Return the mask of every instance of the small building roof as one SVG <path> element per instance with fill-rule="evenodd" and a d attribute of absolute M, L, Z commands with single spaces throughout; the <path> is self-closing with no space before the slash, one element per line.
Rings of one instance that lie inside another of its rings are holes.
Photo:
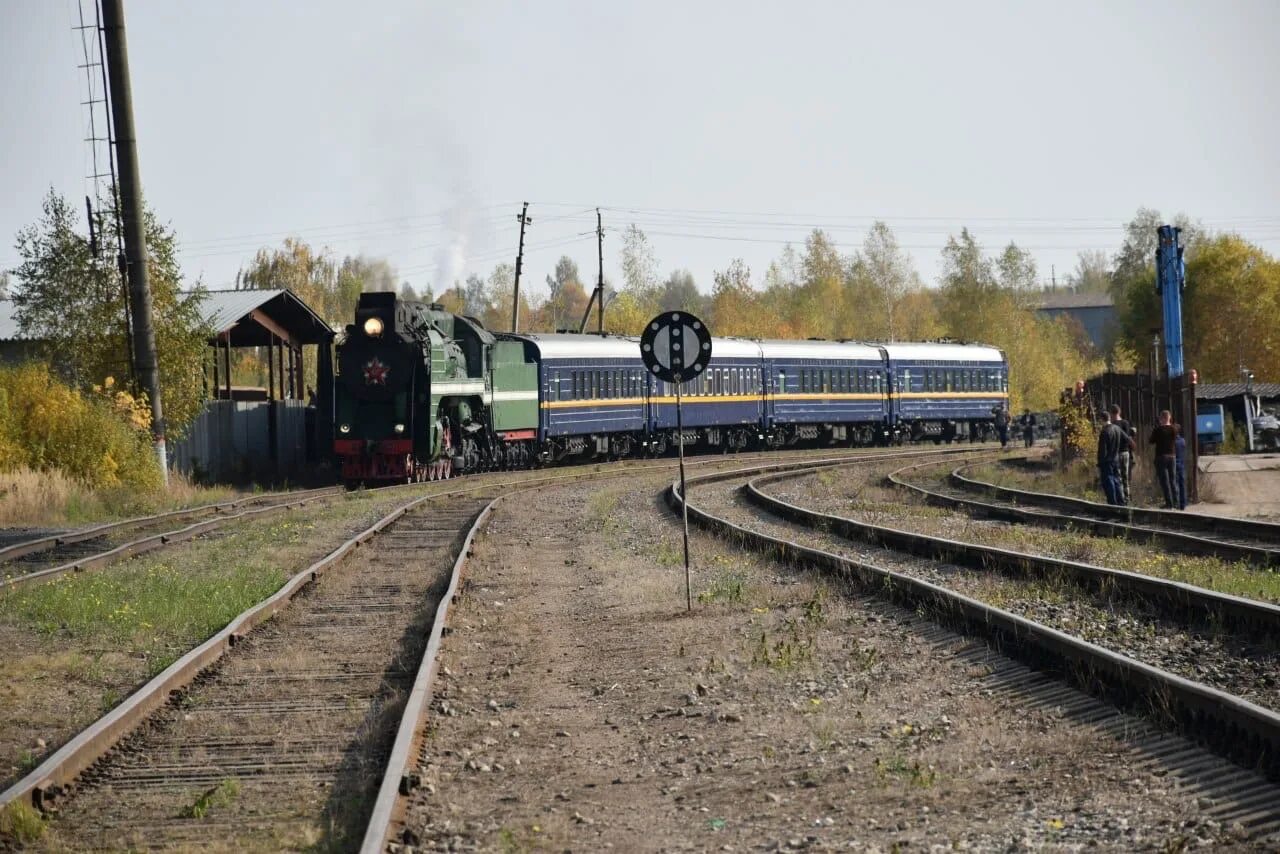
<path fill-rule="evenodd" d="M 1196 385 L 1196 399 L 1201 400 L 1223 400 L 1244 395 L 1246 391 L 1246 385 L 1242 383 L 1205 383 Z M 1263 398 L 1280 398 L 1280 383 L 1255 383 L 1249 389 L 1250 393 Z"/>
<path fill-rule="evenodd" d="M 1114 308 L 1114 301 L 1111 295 L 1105 292 L 1081 293 L 1066 291 L 1049 291 L 1042 294 L 1035 303 L 1035 308 L 1039 310 L 1059 310 L 1093 308 Z"/>
<path fill-rule="evenodd" d="M 274 336 L 278 339 L 284 331 L 296 345 L 317 344 L 332 340 L 336 332 L 316 312 L 288 289 L 265 290 L 225 290 L 207 291 L 201 307 L 205 322 L 211 328 L 214 340 L 229 341 L 234 346 L 265 346 L 271 344 Z"/>
<path fill-rule="evenodd" d="M 333 339 L 335 333 L 321 317 L 288 289 L 269 290 L 224 290 L 207 292 L 201 307 L 204 321 L 212 329 L 215 339 L 230 331 L 233 346 L 264 346 L 270 344 L 272 331 L 286 331 L 296 344 L 316 344 Z M 35 340 L 21 332 L 16 319 L 14 302 L 9 299 L 0 299 L 0 341 L 16 341 Z"/>

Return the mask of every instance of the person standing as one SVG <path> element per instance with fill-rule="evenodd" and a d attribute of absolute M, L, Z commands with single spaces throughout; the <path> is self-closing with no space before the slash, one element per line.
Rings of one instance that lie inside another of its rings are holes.
<path fill-rule="evenodd" d="M 1022 428 L 1024 443 L 1024 447 L 1029 448 L 1034 447 L 1034 432 L 1036 424 L 1036 418 L 1027 407 L 1020 419 L 1020 425 Z"/>
<path fill-rule="evenodd" d="M 1002 404 L 996 406 L 992 411 L 994 415 L 994 421 L 997 433 L 999 437 L 1002 449 L 1006 449 L 1008 444 L 1010 416 L 1006 407 Z"/>
<path fill-rule="evenodd" d="M 1177 506 L 1179 510 L 1185 510 L 1187 502 L 1185 459 L 1186 455 L 1186 441 L 1180 425 L 1173 424 L 1176 434 L 1175 445 L 1175 479 Z"/>
<path fill-rule="evenodd" d="M 1135 461 L 1136 431 L 1132 424 L 1122 417 L 1121 408 L 1116 404 L 1112 404 L 1109 408 L 1112 423 L 1116 424 L 1130 440 L 1121 451 L 1118 469 L 1118 476 L 1120 488 L 1121 503 L 1127 505 L 1131 503 L 1131 481 Z"/>
<path fill-rule="evenodd" d="M 1161 410 L 1158 419 L 1159 423 L 1153 429 L 1149 440 L 1154 449 L 1156 470 L 1164 500 L 1164 509 L 1173 509 L 1177 508 L 1176 483 L 1176 446 L 1177 434 L 1171 422 L 1172 418 L 1169 410 Z"/>
<path fill-rule="evenodd" d="M 1118 469 L 1120 449 L 1125 443 L 1127 438 L 1119 427 L 1111 422 L 1109 413 L 1104 411 L 1099 416 L 1100 430 L 1097 448 L 1097 464 L 1101 486 L 1108 504 L 1117 506 L 1121 504 L 1118 479 Z"/>

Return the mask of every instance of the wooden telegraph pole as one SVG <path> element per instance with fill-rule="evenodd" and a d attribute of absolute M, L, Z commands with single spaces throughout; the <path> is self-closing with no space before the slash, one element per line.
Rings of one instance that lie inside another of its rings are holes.
<path fill-rule="evenodd" d="M 522 268 L 524 238 L 526 225 L 531 224 L 533 220 L 527 216 L 529 202 L 524 202 L 521 213 L 518 217 L 520 224 L 518 251 L 515 268 L 511 330 L 512 334 L 518 331 L 519 315 L 519 287 Z"/>

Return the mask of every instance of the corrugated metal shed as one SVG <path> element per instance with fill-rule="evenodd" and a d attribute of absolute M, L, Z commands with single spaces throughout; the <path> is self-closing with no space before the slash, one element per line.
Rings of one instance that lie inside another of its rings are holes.
<path fill-rule="evenodd" d="M 1201 400 L 1225 400 L 1229 398 L 1238 397 L 1246 393 L 1246 385 L 1242 383 L 1206 383 L 1196 385 L 1196 399 Z M 1280 398 L 1280 383 L 1253 383 L 1249 390 L 1252 394 L 1265 398 Z"/>
<path fill-rule="evenodd" d="M 277 325 L 287 330 L 298 344 L 316 344 L 334 338 L 334 332 L 318 314 L 288 289 L 273 289 L 269 290 L 220 290 L 207 292 L 202 307 L 207 324 L 212 328 L 215 338 L 230 334 L 234 346 L 262 346 L 271 343 L 270 333 L 250 316 L 256 311 L 266 316 Z"/>
<path fill-rule="evenodd" d="M 1037 308 L 1043 310 L 1112 307 L 1114 303 L 1112 296 L 1107 293 L 1083 293 L 1050 291 L 1042 293 L 1036 303 Z"/>

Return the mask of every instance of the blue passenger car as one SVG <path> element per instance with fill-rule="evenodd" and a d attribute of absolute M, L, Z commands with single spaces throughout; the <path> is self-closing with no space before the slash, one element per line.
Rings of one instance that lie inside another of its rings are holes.
<path fill-rule="evenodd" d="M 705 369 L 696 379 L 682 384 L 683 422 L 686 432 L 696 430 L 698 439 L 708 446 L 739 449 L 762 440 L 763 397 L 762 386 L 764 378 L 760 344 L 754 341 L 731 338 L 713 339 L 712 356 Z M 651 429 L 655 432 L 674 430 L 676 426 L 675 391 L 673 385 L 651 377 L 652 391 L 650 406 Z"/>
<path fill-rule="evenodd" d="M 980 345 L 945 343 L 882 344 L 891 384 L 892 422 L 899 431 L 906 431 L 908 438 L 917 439 L 927 436 L 949 438 L 964 433 L 973 436 L 993 420 L 995 408 L 1008 405 L 1008 370 L 1004 354 L 997 348 Z"/>
<path fill-rule="evenodd" d="M 620 456 L 630 453 L 638 438 L 647 432 L 648 421 L 647 404 L 649 379 L 640 357 L 638 338 L 565 334 L 524 334 L 510 337 L 522 339 L 538 366 L 539 410 L 539 444 L 550 449 L 550 458 L 557 459 L 574 454 L 589 453 Z"/>
<path fill-rule="evenodd" d="M 766 427 L 777 444 L 792 444 L 801 440 L 859 441 L 866 444 L 882 439 L 888 422 L 888 398 L 883 355 L 877 347 L 860 343 L 815 341 L 765 341 L 760 345 L 767 372 L 770 379 L 766 404 Z"/>

